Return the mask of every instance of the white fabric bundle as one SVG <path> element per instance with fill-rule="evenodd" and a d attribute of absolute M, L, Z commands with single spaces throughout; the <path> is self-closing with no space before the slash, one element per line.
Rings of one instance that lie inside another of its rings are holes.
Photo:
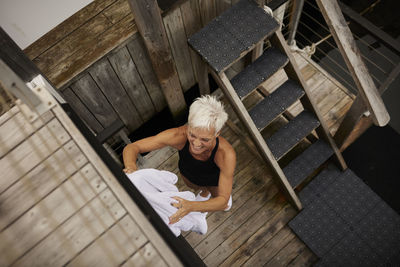
<path fill-rule="evenodd" d="M 179 191 L 175 185 L 178 179 L 178 177 L 173 173 L 166 171 L 162 171 L 154 169 L 142 169 L 127 175 L 131 181 L 147 200 L 161 218 L 169 227 L 173 233 L 177 236 L 181 235 L 181 231 L 193 231 L 204 235 L 207 231 L 206 213 L 196 212 L 192 212 L 188 214 L 175 224 L 169 224 L 169 217 L 175 213 L 178 210 L 170 204 L 177 201 L 171 197 L 177 196 L 190 201 L 196 201 L 195 196 L 192 192 L 188 191 L 179 192 Z"/>

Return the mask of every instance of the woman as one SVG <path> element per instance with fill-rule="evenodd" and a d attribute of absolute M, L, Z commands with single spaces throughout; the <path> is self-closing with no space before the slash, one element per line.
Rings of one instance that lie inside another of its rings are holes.
<path fill-rule="evenodd" d="M 171 204 L 178 208 L 177 212 L 170 217 L 170 224 L 175 223 L 192 211 L 205 212 L 211 211 L 226 210 L 230 208 L 232 200 L 231 195 L 234 171 L 236 163 L 236 155 L 234 150 L 227 140 L 220 136 L 220 132 L 228 117 L 221 103 L 211 96 L 207 95 L 196 99 L 190 107 L 189 112 L 188 124 L 183 126 L 166 130 L 154 136 L 142 139 L 126 146 L 123 152 L 123 158 L 125 167 L 123 172 L 130 173 L 137 170 L 136 162 L 138 154 L 162 148 L 166 146 L 170 146 L 179 150 L 179 169 L 185 183 L 190 188 L 201 191 L 196 199 L 207 199 L 204 201 L 188 201 L 178 197 L 174 197 L 178 202 Z M 212 197 L 208 200 L 210 193 Z"/>

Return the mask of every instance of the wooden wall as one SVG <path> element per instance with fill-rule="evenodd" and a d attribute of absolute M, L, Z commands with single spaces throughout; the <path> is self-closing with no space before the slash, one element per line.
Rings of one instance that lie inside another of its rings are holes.
<path fill-rule="evenodd" d="M 121 118 L 129 132 L 133 131 L 166 107 L 166 102 L 154 73 L 147 53 L 140 35 L 137 31 L 132 13 L 126 0 L 96 0 L 75 14 L 29 47 L 24 51 L 29 57 L 53 83 L 91 129 L 96 133 L 100 132 L 117 118 Z M 238 0 L 184 0 L 173 8 L 162 13 L 166 30 L 182 88 L 186 91 L 197 83 L 195 71 L 199 59 L 195 53 L 191 51 L 187 44 L 187 38 L 216 16 Z"/>
<path fill-rule="evenodd" d="M 29 122 L 17 106 L 0 116 L 0 266 L 115 266 L 181 266 L 178 260 L 144 215 L 119 184 L 115 178 L 59 106 L 57 105 L 33 123 Z"/>

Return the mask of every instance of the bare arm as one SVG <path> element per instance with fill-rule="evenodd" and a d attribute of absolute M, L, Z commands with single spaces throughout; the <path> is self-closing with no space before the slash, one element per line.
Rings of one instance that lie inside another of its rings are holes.
<path fill-rule="evenodd" d="M 138 169 L 136 163 L 138 154 L 152 151 L 167 146 L 171 146 L 175 148 L 179 148 L 182 143 L 186 141 L 186 137 L 184 131 L 184 126 L 180 127 L 166 130 L 154 136 L 148 137 L 137 141 L 126 146 L 123 151 L 123 161 L 125 166 L 124 171 L 128 174 Z"/>
<path fill-rule="evenodd" d="M 234 172 L 236 164 L 236 154 L 234 150 L 230 144 L 225 140 L 224 141 L 226 142 L 223 153 L 217 153 L 215 160 L 217 165 L 220 169 L 220 174 L 218 188 L 218 195 L 206 201 L 188 201 L 184 199 L 177 197 L 173 197 L 179 202 L 172 204 L 179 209 L 175 214 L 170 217 L 170 224 L 175 223 L 189 213 L 193 211 L 203 212 L 223 210 L 225 209 L 229 200 L 232 190 Z"/>

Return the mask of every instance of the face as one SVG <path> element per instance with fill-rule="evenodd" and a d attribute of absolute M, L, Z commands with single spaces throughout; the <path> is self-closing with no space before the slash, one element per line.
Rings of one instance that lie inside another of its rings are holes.
<path fill-rule="evenodd" d="M 213 128 L 209 130 L 207 129 L 198 128 L 194 128 L 188 127 L 187 137 L 190 144 L 190 149 L 192 153 L 196 154 L 200 154 L 208 150 L 212 149 L 215 140 L 218 135 L 219 134 L 215 134 L 215 130 Z"/>

